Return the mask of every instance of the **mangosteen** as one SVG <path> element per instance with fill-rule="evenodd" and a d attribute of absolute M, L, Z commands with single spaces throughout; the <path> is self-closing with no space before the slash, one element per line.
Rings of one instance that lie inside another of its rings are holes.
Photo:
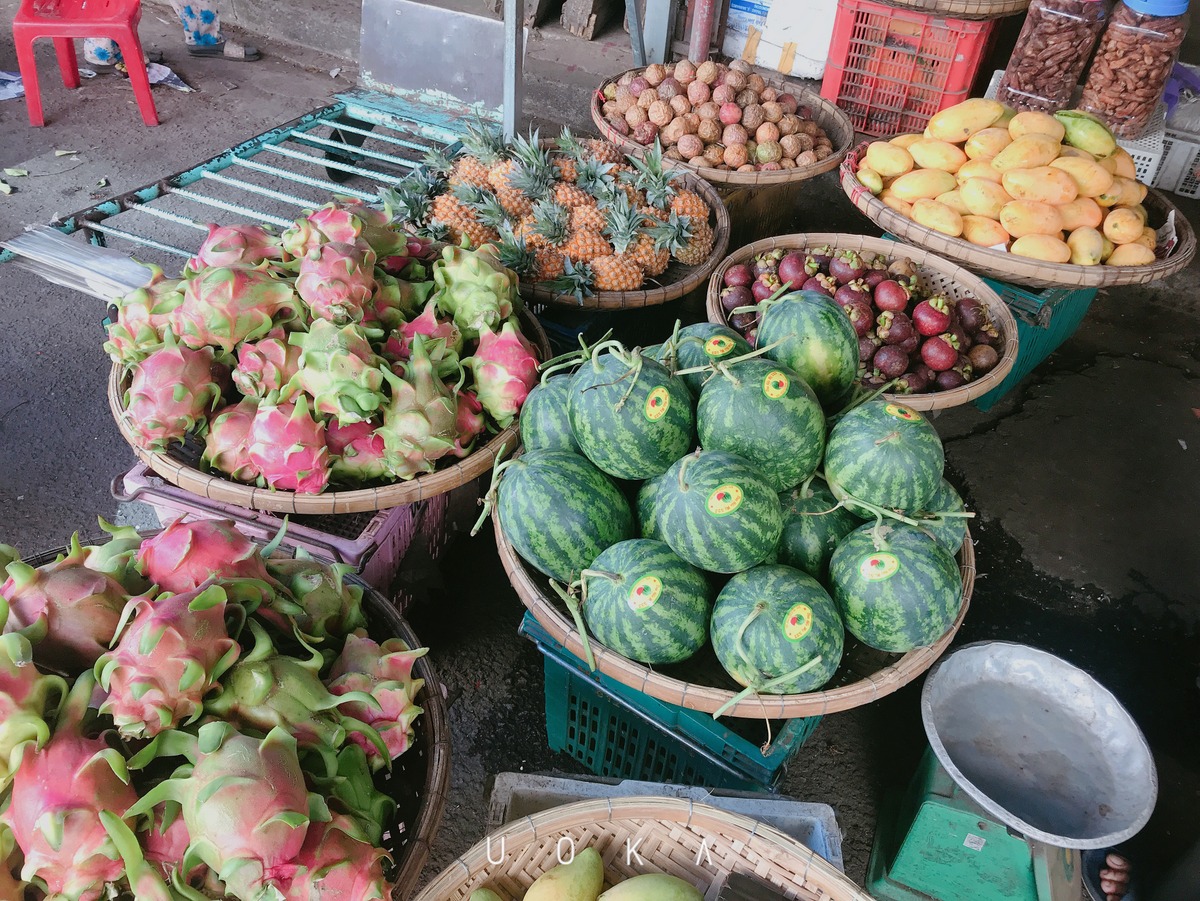
<path fill-rule="evenodd" d="M 951 369 L 938 372 L 935 382 L 938 390 L 951 390 L 965 385 L 967 381 L 959 371 Z"/>
<path fill-rule="evenodd" d="M 870 290 L 863 280 L 859 279 L 843 284 L 835 290 L 834 297 L 836 302 L 843 305 L 855 300 L 860 300 L 869 305 L 871 297 Z"/>
<path fill-rule="evenodd" d="M 895 278 L 900 277 L 910 280 L 915 280 L 918 274 L 917 266 L 910 260 L 906 258 L 902 258 L 894 261 L 887 267 L 887 271 Z"/>
<path fill-rule="evenodd" d="M 958 317 L 965 329 L 970 333 L 975 334 L 991 322 L 986 306 L 976 298 L 968 296 L 959 299 L 956 305 Z"/>
<path fill-rule="evenodd" d="M 723 308 L 730 313 L 739 308 L 754 305 L 755 299 L 751 289 L 743 285 L 727 287 L 720 292 L 720 297 Z"/>
<path fill-rule="evenodd" d="M 844 285 L 852 281 L 862 278 L 866 271 L 860 256 L 856 251 L 848 250 L 835 253 L 829 264 L 829 272 L 840 284 Z"/>
<path fill-rule="evenodd" d="M 782 286 L 778 276 L 773 273 L 767 272 L 758 276 L 752 284 L 750 289 L 755 301 L 762 301 L 774 295 Z"/>
<path fill-rule="evenodd" d="M 802 286 L 802 290 L 822 293 L 832 298 L 835 294 L 839 286 L 831 276 L 824 274 L 818 274 L 806 280 Z"/>
<path fill-rule="evenodd" d="M 963 353 L 967 352 L 974 343 L 960 322 L 952 322 L 949 332 L 954 335 L 958 342 L 958 349 Z"/>
<path fill-rule="evenodd" d="M 905 313 L 898 311 L 885 311 L 876 318 L 878 336 L 886 344 L 900 344 L 910 338 L 914 333 L 911 321 Z"/>
<path fill-rule="evenodd" d="M 907 308 L 911 295 L 909 290 L 893 279 L 885 279 L 874 288 L 873 297 L 875 306 L 882 311 L 903 311 Z"/>
<path fill-rule="evenodd" d="M 929 380 L 924 373 L 918 370 L 914 370 L 901 375 L 893 389 L 896 393 L 905 394 L 909 394 L 922 393 L 928 390 Z"/>
<path fill-rule="evenodd" d="M 805 257 L 796 252 L 789 252 L 782 257 L 778 265 L 778 276 L 781 282 L 790 283 L 793 289 L 798 289 L 807 279 L 810 275 L 805 270 Z"/>
<path fill-rule="evenodd" d="M 746 340 L 753 349 L 757 344 L 757 327 L 748 330 L 743 334 Z"/>
<path fill-rule="evenodd" d="M 816 266 L 819 271 L 828 272 L 828 268 L 834 252 L 832 247 L 827 244 L 809 250 L 806 257 L 806 264 L 810 262 Z M 810 274 L 815 274 L 815 270 L 810 270 Z"/>
<path fill-rule="evenodd" d="M 859 338 L 859 356 L 860 362 L 866 362 L 872 360 L 876 351 L 880 348 L 881 343 L 877 336 L 869 334 Z"/>
<path fill-rule="evenodd" d="M 912 313 L 913 324 L 918 332 L 924 336 L 932 336 L 941 334 L 950 328 L 951 322 L 950 307 L 946 299 L 938 294 L 917 304 Z"/>
<path fill-rule="evenodd" d="M 916 352 L 919 348 L 923 339 L 914 329 L 914 333 L 907 339 L 896 345 L 910 355 Z"/>
<path fill-rule="evenodd" d="M 860 338 L 866 336 L 875 327 L 874 315 L 869 303 L 860 299 L 853 299 L 842 305 L 842 306 Z"/>
<path fill-rule="evenodd" d="M 744 312 L 731 315 L 729 319 L 729 324 L 735 329 L 739 331 L 744 332 L 752 328 L 757 324 L 758 318 L 758 314 L 753 312 Z"/>
<path fill-rule="evenodd" d="M 989 323 L 982 328 L 974 333 L 973 337 L 974 345 L 985 345 L 993 347 L 998 347 L 1001 342 L 999 331 L 993 324 Z"/>
<path fill-rule="evenodd" d="M 932 385 L 936 377 L 936 372 L 922 361 L 918 361 L 913 367 L 913 371 L 923 377 L 928 385 Z"/>
<path fill-rule="evenodd" d="M 908 354 L 903 351 L 898 347 L 891 345 L 884 345 L 878 349 L 873 358 L 873 365 L 878 372 L 888 379 L 896 378 L 904 374 L 908 368 L 909 362 Z"/>
<path fill-rule="evenodd" d="M 961 352 L 952 370 L 960 373 L 966 382 L 970 382 L 974 377 L 974 369 L 968 356 Z"/>
<path fill-rule="evenodd" d="M 874 288 L 883 282 L 891 278 L 885 269 L 868 269 L 863 279 L 870 287 Z"/>
<path fill-rule="evenodd" d="M 740 286 L 748 287 L 754 279 L 754 275 L 748 265 L 743 263 L 731 266 L 727 269 L 724 275 L 724 285 L 733 287 Z"/>
<path fill-rule="evenodd" d="M 785 254 L 785 251 L 781 249 L 775 249 L 770 251 L 766 251 L 755 256 L 753 264 L 751 268 L 756 278 L 766 273 L 775 274 L 778 272 L 778 266 L 779 262 Z"/>
<path fill-rule="evenodd" d="M 921 347 L 921 357 L 924 363 L 936 372 L 943 372 L 951 369 L 956 364 L 958 357 L 957 337 L 950 333 L 946 333 L 928 338 Z"/>

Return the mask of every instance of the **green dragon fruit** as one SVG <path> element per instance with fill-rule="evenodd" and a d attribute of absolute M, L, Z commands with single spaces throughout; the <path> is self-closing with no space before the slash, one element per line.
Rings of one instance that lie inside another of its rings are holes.
<path fill-rule="evenodd" d="M 0 635 L 0 792 L 6 788 L 19 762 L 23 744 L 31 741 L 36 748 L 41 748 L 50 738 L 50 730 L 46 720 L 55 718 L 67 694 L 67 683 L 59 676 L 41 674 L 33 663 L 33 649 L 28 639 L 17 633 Z M 0 598 L 0 619 L 7 619 L 7 607 Z M 0 853 L 0 860 L 7 859 L 7 854 Z M 4 874 L 0 871 L 0 885 Z"/>
<path fill-rule="evenodd" d="M 186 521 L 181 517 L 170 523 L 159 533 L 143 542 L 138 555 L 138 566 L 141 572 L 162 590 L 177 593 L 192 592 L 214 578 L 228 580 L 250 579 L 266 582 L 270 579 L 259 547 L 227 520 L 206 520 Z"/>
<path fill-rule="evenodd" d="M 437 300 L 440 310 L 453 318 L 455 323 L 467 338 L 473 338 L 483 332 L 497 328 L 514 313 L 520 301 L 517 291 L 518 279 L 514 272 L 502 266 L 496 258 L 494 245 L 484 245 L 476 251 L 454 246 L 443 247 L 442 258 L 433 264 L 433 280 L 437 287 Z"/>
<path fill-rule="evenodd" d="M 366 421 L 379 409 L 385 399 L 382 389 L 386 362 L 373 351 L 368 334 L 381 335 L 378 331 L 368 331 L 356 324 L 337 325 L 325 319 L 313 320 L 309 332 L 296 332 L 289 336 L 289 343 L 301 350 L 300 365 L 290 386 L 304 391 L 313 398 L 315 411 L 334 417 L 342 425 Z"/>
<path fill-rule="evenodd" d="M 300 258 L 295 288 L 314 318 L 331 320 L 337 324 L 362 321 L 375 289 L 374 269 L 376 254 L 364 243 L 355 244 L 331 242 L 319 246 Z"/>
<path fill-rule="evenodd" d="M 391 399 L 384 409 L 383 424 L 379 430 L 384 440 L 387 467 L 394 478 L 410 479 L 421 473 L 432 472 L 437 461 L 453 451 L 457 437 L 457 404 L 451 391 L 436 375 L 423 338 L 416 334 L 413 341 L 411 356 L 407 363 L 396 364 L 404 370 L 403 378 L 385 369 L 384 375 L 391 388 Z"/>
<path fill-rule="evenodd" d="M 118 581 L 129 594 L 140 594 L 149 588 L 149 584 L 143 577 L 136 567 L 136 556 L 143 538 L 134 526 L 117 526 L 107 521 L 102 517 L 98 517 L 99 527 L 111 537 L 105 544 L 82 546 L 83 565 L 92 570 L 108 574 Z M 80 543 L 77 535 L 72 537 L 70 551 L 75 552 Z"/>
<path fill-rule="evenodd" d="M 457 412 L 456 419 L 457 437 L 453 451 L 454 455 L 460 458 L 466 457 L 473 449 L 475 441 L 485 428 L 485 419 L 483 415 L 483 407 L 474 391 L 460 390 L 457 396 Z"/>
<path fill-rule="evenodd" d="M 355 819 L 339 814 L 329 822 L 315 823 L 310 826 L 303 845 L 294 863 L 295 869 L 287 881 L 286 898 L 307 901 L 389 901 L 393 887 L 386 881 L 382 862 L 391 858 L 386 851 L 371 844 Z"/>
<path fill-rule="evenodd" d="M 281 261 L 285 258 L 280 237 L 267 227 L 260 225 L 241 225 L 223 226 L 209 224 L 209 233 L 194 256 L 185 264 L 185 274 L 190 276 L 212 267 L 256 266 L 266 261 Z"/>
<path fill-rule="evenodd" d="M 320 642 L 332 636 L 337 638 L 367 625 L 362 608 L 363 589 L 358 585 L 345 581 L 345 576 L 354 572 L 354 568 L 346 564 L 330 564 L 314 560 L 304 550 L 297 550 L 297 557 L 290 559 L 272 559 L 267 562 L 268 572 L 276 581 L 287 589 L 298 608 L 295 612 L 287 612 L 268 603 L 257 611 L 258 615 L 269 621 L 284 634 L 292 634 L 294 628 L 299 630 L 306 640 Z"/>
<path fill-rule="evenodd" d="M 249 457 L 249 434 L 251 425 L 258 409 L 258 401 L 252 397 L 247 397 L 235 405 L 229 405 L 218 411 L 210 420 L 205 439 L 205 450 L 201 459 L 204 465 L 229 475 L 238 480 L 252 482 L 261 474 Z"/>
<path fill-rule="evenodd" d="M 182 279 L 165 278 L 161 268 L 152 264 L 146 264 L 153 274 L 150 283 L 114 301 L 117 311 L 117 318 L 108 328 L 108 340 L 104 346 L 105 351 L 118 364 L 130 365 L 142 359 L 162 344 L 173 311 L 184 302 Z"/>
<path fill-rule="evenodd" d="M 388 475 L 384 439 L 377 429 L 378 425 L 376 421 L 354 423 L 346 426 L 339 425 L 336 421 L 331 421 L 326 430 L 326 440 L 331 456 L 331 475 L 336 480 L 344 480 L 352 483 L 382 479 Z"/>
<path fill-rule="evenodd" d="M 272 403 L 270 397 L 261 403 L 250 430 L 250 461 L 261 471 L 260 479 L 272 488 L 307 493 L 320 493 L 327 487 L 329 478 L 329 452 L 326 446 L 324 425 L 314 420 L 310 414 L 306 398 L 302 394 L 292 403 Z"/>
<path fill-rule="evenodd" d="M 402 327 L 410 317 L 415 317 L 423 305 L 427 303 L 434 288 L 432 281 L 412 282 L 395 278 L 380 267 L 376 267 L 375 276 L 376 286 L 370 301 L 364 309 L 364 322 L 381 324 L 385 332 L 391 332 Z"/>
<path fill-rule="evenodd" d="M 369 638 L 365 630 L 360 629 L 348 637 L 341 654 L 329 673 L 329 692 L 345 696 L 366 694 L 377 702 L 375 709 L 356 702 L 346 707 L 345 712 L 374 728 L 387 746 L 387 759 L 380 755 L 376 746 L 367 742 L 361 733 L 351 733 L 351 739 L 365 750 L 373 769 L 378 770 L 405 752 L 413 741 L 413 722 L 424 711 L 414 703 L 425 682 L 412 676 L 414 663 L 428 652 L 427 648 L 411 649 L 400 639 L 389 639 L 381 645 Z"/>
<path fill-rule="evenodd" d="M 384 831 L 394 825 L 398 805 L 390 796 L 378 790 L 365 751 L 357 744 L 349 741 L 338 751 L 335 760 L 330 765 L 330 752 L 326 750 L 319 752 L 320 762 L 303 757 L 301 761 L 311 785 L 325 797 L 333 810 L 341 811 L 352 817 L 371 844 L 380 845 Z M 309 755 L 318 756 L 310 749 Z"/>
<path fill-rule="evenodd" d="M 227 604 L 227 593 L 216 584 L 184 593 L 132 597 L 124 610 L 117 646 L 98 660 L 94 669 L 100 685 L 108 694 L 99 711 L 111 716 L 120 733 L 127 738 L 150 738 L 164 730 L 195 721 L 203 712 L 203 698 L 236 660 L 240 651 L 237 641 L 228 634 L 226 615 L 243 608 Z"/>
<path fill-rule="evenodd" d="M 203 426 L 207 415 L 220 402 L 221 390 L 214 380 L 214 350 L 208 347 L 194 349 L 178 345 L 168 329 L 165 343 L 134 368 L 130 386 L 124 397 L 124 417 L 140 445 L 149 450 L 163 450 L 171 441 L 180 440 L 192 429 Z"/>
<path fill-rule="evenodd" d="M 474 355 L 463 361 L 463 366 L 471 370 L 474 377 L 474 387 L 480 402 L 489 415 L 502 427 L 507 427 L 516 416 L 529 393 L 539 380 L 538 361 L 533 345 L 519 332 L 513 321 L 509 319 L 498 332 L 484 331 L 480 333 L 479 343 Z"/>
<path fill-rule="evenodd" d="M 255 267 L 219 267 L 207 269 L 186 280 L 183 303 L 170 313 L 170 326 L 182 344 L 197 348 L 213 345 L 230 355 L 243 341 L 252 341 L 267 335 L 277 323 L 288 321 L 303 315 L 303 307 L 290 282 L 277 277 L 265 263 Z"/>
<path fill-rule="evenodd" d="M 266 336 L 256 342 L 245 342 L 238 347 L 238 362 L 232 373 L 232 379 L 239 392 L 247 397 L 262 398 L 272 392 L 283 392 L 300 367 L 300 349 L 290 344 L 283 328 L 273 328 Z M 284 394 L 281 399 L 287 400 L 289 395 Z"/>

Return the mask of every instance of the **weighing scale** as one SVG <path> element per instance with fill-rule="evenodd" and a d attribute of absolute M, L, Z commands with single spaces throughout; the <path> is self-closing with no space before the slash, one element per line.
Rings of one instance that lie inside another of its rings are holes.
<path fill-rule="evenodd" d="M 879 901 L 1078 901 L 1083 896 L 1080 850 L 1109 848 L 1137 833 L 1149 819 L 1157 796 L 1157 776 L 1150 750 L 1140 730 L 1120 703 L 1088 674 L 1047 652 L 1010 642 L 983 642 L 964 646 L 931 669 L 922 692 L 922 718 L 930 745 L 907 791 L 882 810 L 868 871 L 867 891 Z"/>

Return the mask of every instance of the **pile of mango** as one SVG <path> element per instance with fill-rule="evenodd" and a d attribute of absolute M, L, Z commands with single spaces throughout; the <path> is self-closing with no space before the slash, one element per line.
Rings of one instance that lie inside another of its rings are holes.
<path fill-rule="evenodd" d="M 908 134 L 870 144 L 857 172 L 858 180 L 892 209 L 926 227 L 974 244 L 1048 262 L 1083 265 L 1142 266 L 1155 261 L 1156 233 L 1148 224 L 1144 201 L 1148 188 L 1137 181 L 1134 161 L 1101 122 L 1080 111 L 1018 112 L 990 99 L 970 99 L 933 115 L 924 134 Z"/>
<path fill-rule="evenodd" d="M 688 882 L 669 874 L 649 873 L 634 876 L 618 883 L 608 890 L 604 890 L 604 870 L 601 855 L 594 847 L 588 847 L 568 860 L 549 869 L 536 879 L 523 894 L 522 901 L 704 901 L 704 893 Z M 506 901 L 499 893 L 490 888 L 479 888 L 470 895 L 469 901 Z M 557 848 L 561 854 L 562 841 Z"/>

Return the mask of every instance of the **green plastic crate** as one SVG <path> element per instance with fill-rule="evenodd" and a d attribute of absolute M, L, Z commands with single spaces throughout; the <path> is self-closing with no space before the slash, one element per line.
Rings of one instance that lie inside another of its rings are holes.
<path fill-rule="evenodd" d="M 774 737 L 765 754 L 757 744 L 705 713 L 662 702 L 599 673 L 588 672 L 584 663 L 565 650 L 527 612 L 519 629 L 522 635 L 532 640 L 543 654 L 548 742 L 551 750 L 566 752 L 598 776 L 745 790 L 775 789 L 785 770 L 785 765 L 815 730 L 822 717 L 795 719 L 774 723 Z"/>

